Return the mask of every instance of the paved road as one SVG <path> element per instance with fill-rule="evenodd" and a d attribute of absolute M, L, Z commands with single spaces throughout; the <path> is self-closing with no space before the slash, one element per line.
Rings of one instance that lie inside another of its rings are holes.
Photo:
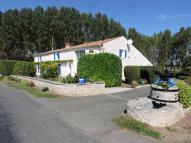
<path fill-rule="evenodd" d="M 0 85 L 0 105 L 2 114 L 0 114 L 0 117 L 3 116 L 0 121 L 0 130 L 3 126 L 3 134 L 0 134 L 0 143 L 12 143 L 10 139 L 14 141 L 14 143 L 117 143 L 148 143 L 155 142 L 153 139 L 138 135 L 128 132 L 121 130 L 116 126 L 112 123 L 111 119 L 116 116 L 123 112 L 125 108 L 125 104 L 129 99 L 148 95 L 148 88 L 143 88 L 132 91 L 128 91 L 117 94 L 99 96 L 85 97 L 66 97 L 63 99 L 56 99 L 34 98 L 28 95 L 26 95 L 27 93 L 7 87 L 4 85 Z M 4 135 L 8 136 L 2 142 Z M 5 120 L 7 121 L 5 124 Z"/>

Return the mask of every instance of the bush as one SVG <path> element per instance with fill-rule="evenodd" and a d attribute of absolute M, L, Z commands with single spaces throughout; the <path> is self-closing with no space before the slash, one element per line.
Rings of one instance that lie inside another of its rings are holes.
<path fill-rule="evenodd" d="M 185 82 L 189 85 L 191 86 L 191 77 L 189 76 L 186 80 L 185 78 Z"/>
<path fill-rule="evenodd" d="M 58 76 L 58 67 L 56 66 L 58 66 L 56 62 L 50 61 L 46 62 L 44 62 L 40 64 L 41 70 L 40 69 L 41 74 L 40 74 L 42 78 L 47 78 L 48 79 L 53 78 L 57 78 Z"/>
<path fill-rule="evenodd" d="M 121 84 L 122 72 L 122 66 L 121 61 L 119 57 L 115 55 L 107 53 L 99 53 L 101 54 L 96 54 L 92 55 L 92 54 L 82 56 L 79 60 L 78 65 L 78 71 L 79 77 L 83 78 L 81 77 L 88 79 L 86 80 L 100 81 L 104 81 L 106 86 L 106 87 L 110 87 L 117 86 Z"/>
<path fill-rule="evenodd" d="M 61 82 L 64 83 L 78 83 L 79 79 L 77 75 L 76 74 L 73 78 L 70 73 L 69 75 L 61 79 Z"/>
<path fill-rule="evenodd" d="M 31 81 L 27 81 L 26 84 L 26 86 L 33 87 L 36 85 Z"/>
<path fill-rule="evenodd" d="M 16 61 L 16 63 L 14 67 L 14 73 L 15 75 L 30 76 L 34 76 L 35 74 L 35 66 L 33 62 L 20 61 Z"/>
<path fill-rule="evenodd" d="M 179 94 L 179 99 L 180 103 L 182 103 L 184 108 L 187 108 L 191 106 L 191 86 L 190 86 L 183 81 L 177 81 L 177 83 L 176 83 L 178 88 L 180 89 Z"/>
<path fill-rule="evenodd" d="M 45 87 L 40 90 L 43 92 L 49 91 L 49 88 L 47 87 Z"/>
<path fill-rule="evenodd" d="M 157 74 L 161 73 L 163 71 L 160 71 L 160 70 L 156 68 L 151 66 L 146 66 L 148 67 L 141 67 L 140 73 L 140 77 L 143 79 L 146 79 L 149 84 L 150 82 L 150 84 L 154 82 L 154 80 L 155 82 L 158 76 Z"/>
<path fill-rule="evenodd" d="M 136 88 L 138 84 L 138 82 L 134 80 L 131 82 L 132 88 Z"/>
<path fill-rule="evenodd" d="M 16 62 L 17 61 L 11 60 L 0 60 L 0 74 L 5 75 L 12 75 L 13 73 L 14 66 Z"/>
<path fill-rule="evenodd" d="M 136 66 L 126 66 L 124 69 L 124 73 L 126 82 L 129 83 L 131 83 L 134 79 L 134 81 L 138 81 L 140 78 L 140 67 Z"/>

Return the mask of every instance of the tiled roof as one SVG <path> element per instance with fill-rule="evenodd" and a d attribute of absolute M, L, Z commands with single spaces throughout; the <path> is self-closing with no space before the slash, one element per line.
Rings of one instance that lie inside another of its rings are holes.
<path fill-rule="evenodd" d="M 40 54 L 36 54 L 38 55 L 42 55 L 51 53 L 60 51 L 64 51 L 76 49 L 81 48 L 86 48 L 100 46 L 105 43 L 111 41 L 120 37 L 122 37 L 120 36 L 118 37 L 116 37 L 102 40 L 91 42 L 83 43 L 78 45 L 70 46 L 68 47 L 55 50 L 48 51 Z"/>

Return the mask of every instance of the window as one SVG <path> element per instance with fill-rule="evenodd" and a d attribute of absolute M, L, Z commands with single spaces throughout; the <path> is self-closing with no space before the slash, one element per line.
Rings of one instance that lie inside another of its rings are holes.
<path fill-rule="evenodd" d="M 59 60 L 60 58 L 60 52 L 55 52 L 54 55 L 54 60 Z"/>
<path fill-rule="evenodd" d="M 119 57 L 122 58 L 126 58 L 127 56 L 127 51 L 124 49 L 120 49 L 119 52 Z"/>
<path fill-rule="evenodd" d="M 81 51 L 76 51 L 77 59 L 78 60 L 81 56 L 85 55 L 85 50 L 79 50 Z"/>

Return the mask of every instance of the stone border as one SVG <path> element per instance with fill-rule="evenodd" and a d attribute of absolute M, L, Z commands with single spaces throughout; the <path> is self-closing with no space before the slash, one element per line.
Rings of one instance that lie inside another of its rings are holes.
<path fill-rule="evenodd" d="M 83 85 L 77 84 L 69 84 L 61 83 L 53 81 L 47 80 L 42 79 L 33 77 L 19 76 L 12 75 L 12 77 L 17 78 L 23 80 L 30 81 L 34 83 L 36 87 L 41 89 L 46 87 L 49 88 L 49 91 L 62 96 L 87 96 L 100 94 L 104 92 L 105 88 L 105 83 L 87 83 Z"/>

